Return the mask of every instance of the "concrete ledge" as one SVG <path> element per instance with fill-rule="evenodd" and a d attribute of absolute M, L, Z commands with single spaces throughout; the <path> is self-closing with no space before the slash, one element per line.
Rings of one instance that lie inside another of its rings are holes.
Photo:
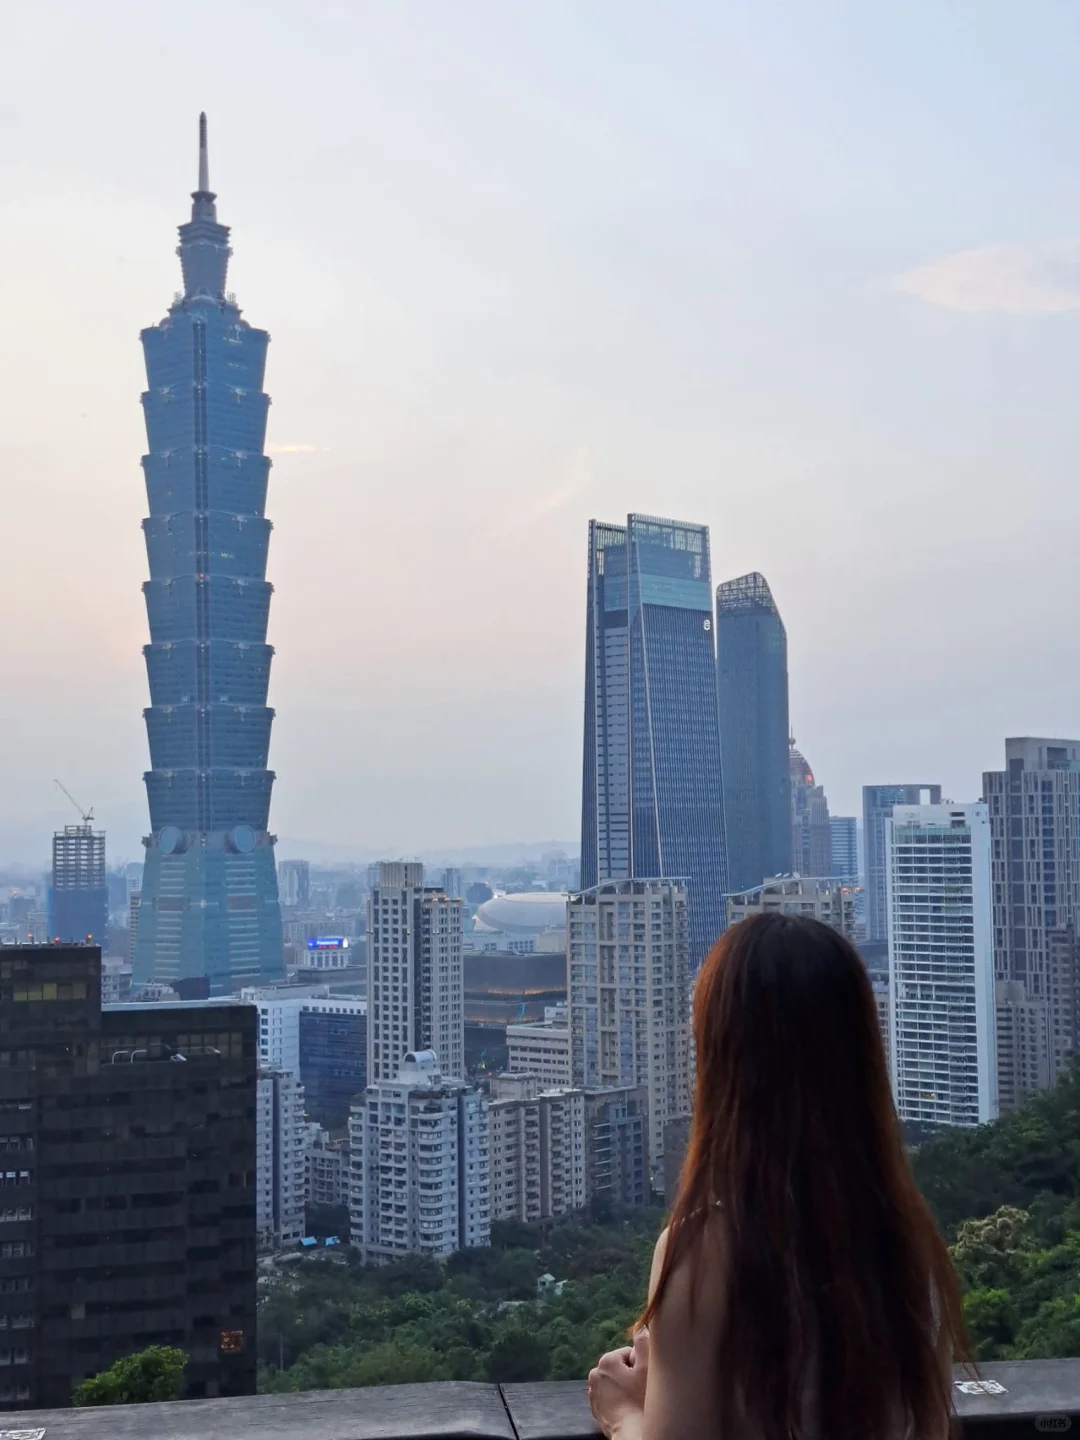
<path fill-rule="evenodd" d="M 121 1407 L 0 1413 L 0 1440 L 15 1432 L 21 1440 L 456 1440 L 594 1440 L 595 1434 L 582 1382 L 495 1385 L 457 1382 L 287 1394 Z M 1075 1433 L 1080 1440 L 1080 1359 L 996 1363 L 981 1366 L 976 1389 L 963 1371 L 955 1371 L 956 1402 L 964 1440 L 1034 1440 L 1038 1437 Z"/>

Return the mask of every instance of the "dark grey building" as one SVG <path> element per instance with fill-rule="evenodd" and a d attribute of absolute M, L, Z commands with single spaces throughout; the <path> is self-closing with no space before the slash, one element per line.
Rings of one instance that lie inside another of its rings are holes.
<path fill-rule="evenodd" d="M 256 1380 L 255 1327 L 256 1009 L 233 1001 L 101 1007 L 98 947 L 53 945 L 0 947 L 0 1149 L 7 1155 L 0 1218 L 0 1409 L 67 1405 L 80 1380 L 151 1344 L 173 1345 L 187 1352 L 186 1396 L 253 1394 Z"/>
<path fill-rule="evenodd" d="M 367 1017 L 351 1008 L 336 1011 L 329 1000 L 326 1009 L 301 1010 L 299 1017 L 299 1045 L 300 1075 L 304 1088 L 308 1115 L 330 1130 L 348 1126 L 351 1100 L 365 1090 L 367 1083 Z"/>
<path fill-rule="evenodd" d="M 729 891 L 741 891 L 792 870 L 791 786 L 789 772 L 789 713 L 786 631 L 764 576 L 755 572 L 719 585 L 716 593 L 717 683 L 728 851 Z"/>
<path fill-rule="evenodd" d="M 941 800 L 941 785 L 915 784 L 872 785 L 863 787 L 863 809 L 867 938 L 871 942 L 887 940 L 887 924 L 885 822 L 891 817 L 895 805 L 939 804 Z"/>
<path fill-rule="evenodd" d="M 585 1092 L 586 1127 L 586 1193 L 589 1201 L 605 1200 L 616 1206 L 640 1206 L 648 1203 L 650 1195 L 649 1136 L 649 1096 L 647 1086 L 590 1089 Z"/>

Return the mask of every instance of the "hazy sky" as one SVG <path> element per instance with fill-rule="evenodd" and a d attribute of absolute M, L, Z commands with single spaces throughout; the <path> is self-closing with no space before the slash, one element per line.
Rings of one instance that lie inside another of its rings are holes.
<path fill-rule="evenodd" d="M 803 3 L 600 0 L 412 0 L 162 4 L 44 0 L 6 9 L 0 29 L 0 677 L 0 860 L 44 858 L 51 826 L 75 817 L 51 785 L 58 775 L 109 829 L 111 858 L 136 858 L 145 825 L 144 577 L 140 328 L 159 320 L 180 282 L 175 240 L 196 180 L 197 111 L 209 111 L 211 178 L 235 251 L 229 279 L 250 322 L 270 330 L 273 704 L 274 827 L 287 854 L 315 838 L 361 853 L 575 836 L 579 823 L 586 521 L 644 511 L 710 524 L 714 580 L 762 569 L 788 625 L 793 728 L 838 814 L 855 810 L 863 782 L 939 779 L 957 801 L 978 797 L 981 770 L 1001 764 L 1005 734 L 1080 732 L 1076 626 L 1080 343 L 1080 12 L 1073 3 Z"/>

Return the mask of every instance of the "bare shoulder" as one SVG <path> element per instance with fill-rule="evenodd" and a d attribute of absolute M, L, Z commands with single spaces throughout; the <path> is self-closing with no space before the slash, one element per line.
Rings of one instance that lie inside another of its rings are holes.
<path fill-rule="evenodd" d="M 698 1253 L 679 1255 L 665 1287 L 658 1310 L 659 1329 L 673 1343 L 683 1344 L 689 1332 L 715 1331 L 723 1319 L 726 1268 L 723 1229 L 718 1216 L 707 1226 Z M 667 1252 L 670 1231 L 665 1227 L 655 1244 L 650 1281 L 650 1295 L 655 1291 Z"/>

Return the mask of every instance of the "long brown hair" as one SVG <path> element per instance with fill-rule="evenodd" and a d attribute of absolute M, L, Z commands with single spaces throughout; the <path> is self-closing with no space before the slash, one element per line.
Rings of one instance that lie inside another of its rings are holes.
<path fill-rule="evenodd" d="M 690 1140 L 658 1283 L 640 1323 L 653 1320 L 677 1265 L 699 1278 L 707 1228 L 723 1233 L 725 1316 L 716 1359 L 721 1402 L 716 1431 L 725 1436 L 740 1423 L 765 1440 L 803 1437 L 805 1422 L 833 1440 L 884 1440 L 888 1436 L 943 1437 L 952 1411 L 951 1383 L 941 1355 L 948 1345 L 957 1359 L 967 1358 L 959 1288 L 947 1251 L 910 1172 L 892 1099 L 872 988 L 861 957 L 841 935 L 816 920 L 767 914 L 736 924 L 718 941 L 702 967 L 695 989 L 696 1092 Z M 818 1415 L 806 1416 L 807 1394 L 816 1395 Z"/>

